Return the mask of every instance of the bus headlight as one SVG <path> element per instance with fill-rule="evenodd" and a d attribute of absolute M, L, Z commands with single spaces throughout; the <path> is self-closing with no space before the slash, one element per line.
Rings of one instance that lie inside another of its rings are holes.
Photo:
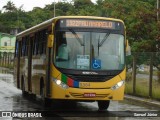
<path fill-rule="evenodd" d="M 123 80 L 119 82 L 115 85 L 110 88 L 113 90 L 115 90 L 121 87 L 125 82 L 124 80 Z"/>
<path fill-rule="evenodd" d="M 53 79 L 53 80 L 56 84 L 64 89 L 67 89 L 69 86 L 62 82 L 61 80 Z"/>

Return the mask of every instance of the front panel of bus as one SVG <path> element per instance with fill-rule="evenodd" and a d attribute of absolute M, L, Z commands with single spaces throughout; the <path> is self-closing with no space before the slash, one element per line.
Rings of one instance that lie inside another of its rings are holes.
<path fill-rule="evenodd" d="M 124 48 L 125 38 L 125 34 L 123 22 L 110 20 L 90 19 L 86 19 L 66 18 L 64 19 L 60 19 L 56 22 L 55 26 L 55 30 L 54 34 L 55 38 L 53 50 L 52 71 L 51 90 L 51 94 L 52 98 L 59 99 L 66 99 L 89 100 L 119 100 L 123 99 L 124 91 L 125 69 Z"/>

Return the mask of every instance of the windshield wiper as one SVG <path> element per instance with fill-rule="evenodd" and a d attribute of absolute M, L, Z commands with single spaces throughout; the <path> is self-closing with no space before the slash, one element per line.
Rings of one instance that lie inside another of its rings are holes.
<path fill-rule="evenodd" d="M 69 31 L 71 31 L 80 44 L 81 46 L 85 46 L 84 45 L 81 41 L 81 40 L 77 34 L 73 29 L 69 29 Z"/>
<path fill-rule="evenodd" d="M 102 41 L 99 43 L 100 38 L 99 36 L 98 43 L 98 47 L 101 47 L 103 44 L 107 39 L 110 34 L 111 33 L 106 33 L 106 34 Z"/>

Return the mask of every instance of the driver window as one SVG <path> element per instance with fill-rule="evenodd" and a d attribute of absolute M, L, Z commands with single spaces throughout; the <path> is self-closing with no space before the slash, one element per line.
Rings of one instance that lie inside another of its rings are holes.
<path fill-rule="evenodd" d="M 57 43 L 58 49 L 57 50 L 58 52 L 56 58 L 57 61 L 65 61 L 69 60 L 69 50 L 66 39 L 64 36 L 64 34 L 60 35 L 59 34 L 58 45 Z"/>

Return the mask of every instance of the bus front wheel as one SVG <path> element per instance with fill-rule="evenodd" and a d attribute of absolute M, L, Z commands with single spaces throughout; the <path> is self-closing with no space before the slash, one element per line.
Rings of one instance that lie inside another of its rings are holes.
<path fill-rule="evenodd" d="M 105 101 L 97 101 L 98 103 L 99 110 L 104 110 L 108 109 L 110 102 L 109 100 Z"/>

